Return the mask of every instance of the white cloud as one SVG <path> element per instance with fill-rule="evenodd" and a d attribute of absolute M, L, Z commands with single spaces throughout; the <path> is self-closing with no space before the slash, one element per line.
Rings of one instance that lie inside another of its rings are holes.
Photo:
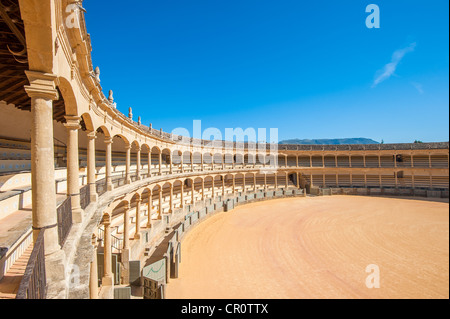
<path fill-rule="evenodd" d="M 424 92 L 422 84 L 415 82 L 411 82 L 411 83 L 416 89 L 420 94 L 423 94 Z"/>
<path fill-rule="evenodd" d="M 395 51 L 392 56 L 391 62 L 385 65 L 381 71 L 380 69 L 377 73 L 378 75 L 374 81 L 372 85 L 372 88 L 376 87 L 378 84 L 386 80 L 392 76 L 395 72 L 399 63 L 407 53 L 414 51 L 415 47 L 416 47 L 416 43 L 414 42 L 415 43 L 411 43 L 408 47 L 401 49 Z"/>

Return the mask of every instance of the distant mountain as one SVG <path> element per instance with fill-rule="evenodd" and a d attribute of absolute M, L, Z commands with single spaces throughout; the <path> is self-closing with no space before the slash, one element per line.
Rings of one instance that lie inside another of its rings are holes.
<path fill-rule="evenodd" d="M 294 139 L 284 140 L 278 143 L 281 144 L 289 144 L 310 145 L 339 145 L 346 144 L 344 145 L 351 144 L 380 144 L 380 143 L 371 139 L 365 138 L 343 138 L 339 139 Z"/>

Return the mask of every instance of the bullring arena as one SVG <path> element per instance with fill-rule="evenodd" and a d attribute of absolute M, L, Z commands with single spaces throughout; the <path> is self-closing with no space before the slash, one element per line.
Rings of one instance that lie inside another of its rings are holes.
<path fill-rule="evenodd" d="M 34 299 L 73 298 L 109 299 L 220 298 L 449 298 L 449 225 L 448 212 L 449 182 L 449 142 L 369 145 L 254 145 L 184 138 L 144 124 L 129 111 L 128 117 L 117 110 L 111 93 L 108 98 L 102 93 L 99 68 L 93 67 L 90 54 L 92 49 L 82 10 L 78 10 L 79 26 L 68 28 L 65 23 L 69 1 L 39 0 L 6 0 L 0 4 L 0 40 L 9 47 L 0 51 L 0 298 Z M 379 267 L 379 288 L 367 287 L 370 264 Z"/>

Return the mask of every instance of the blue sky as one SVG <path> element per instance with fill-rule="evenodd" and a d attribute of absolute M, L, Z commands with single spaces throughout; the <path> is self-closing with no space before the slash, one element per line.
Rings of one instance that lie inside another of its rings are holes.
<path fill-rule="evenodd" d="M 184 127 L 192 131 L 193 120 L 201 120 L 203 129 L 215 127 L 224 132 L 226 128 L 278 128 L 279 139 L 365 137 L 388 143 L 422 141 L 449 141 L 449 135 L 449 33 L 448 0 L 419 1 L 383 0 L 300 1 L 296 0 L 139 0 L 126 3 L 118 0 L 104 1 L 87 0 L 83 4 L 87 11 L 85 16 L 93 47 L 93 64 L 101 69 L 101 84 L 106 96 L 111 88 L 119 110 L 128 115 L 128 107 L 132 107 L 135 120 L 139 114 L 144 124 L 170 131 L 178 127 Z M 381 28 L 372 30 L 366 27 L 366 6 L 373 3 L 380 7 Z"/>

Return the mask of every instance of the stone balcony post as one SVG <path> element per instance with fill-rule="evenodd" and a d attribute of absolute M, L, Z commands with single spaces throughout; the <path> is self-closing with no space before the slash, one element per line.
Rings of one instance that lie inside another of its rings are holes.
<path fill-rule="evenodd" d="M 148 216 L 147 227 L 150 228 L 152 227 L 152 212 L 153 200 L 152 191 L 149 192 L 148 203 Z"/>
<path fill-rule="evenodd" d="M 111 230 L 110 226 L 111 222 L 111 218 L 109 214 L 104 214 L 102 222 L 104 226 L 104 275 L 102 279 L 102 286 L 113 286 L 114 284 L 112 268 L 112 261 Z"/>
<path fill-rule="evenodd" d="M 92 260 L 90 264 L 90 270 L 89 287 L 89 291 L 90 299 L 98 299 L 98 269 L 97 250 L 98 244 L 97 240 L 97 236 L 93 233 L 91 243 L 93 247 Z"/>
<path fill-rule="evenodd" d="M 140 239 L 140 221 L 141 223 L 140 216 L 140 212 L 142 199 L 138 198 L 136 202 L 136 217 L 135 219 L 136 223 L 136 227 L 134 239 Z"/>
<path fill-rule="evenodd" d="M 127 202 L 123 208 L 124 209 L 123 214 L 123 251 L 129 250 L 130 248 L 130 206 L 132 206 L 128 203 Z"/>
<path fill-rule="evenodd" d="M 184 182 L 181 182 L 181 186 L 180 201 L 180 208 L 183 208 L 184 206 Z"/>
<path fill-rule="evenodd" d="M 162 201 L 162 194 L 163 190 L 161 186 L 160 188 L 159 195 L 159 202 L 158 215 L 158 219 L 161 220 L 162 218 L 162 214 L 163 210 L 162 205 L 163 204 Z"/>
<path fill-rule="evenodd" d="M 126 184 L 131 184 L 130 170 L 131 154 L 131 144 L 130 146 L 129 144 L 125 146 L 126 154 L 126 156 L 125 181 Z"/>
<path fill-rule="evenodd" d="M 205 193 L 204 182 L 204 178 L 202 178 L 202 195 L 201 199 L 204 200 L 205 198 Z"/>
<path fill-rule="evenodd" d="M 151 150 L 149 147 L 148 160 L 148 177 L 151 177 Z"/>
<path fill-rule="evenodd" d="M 94 132 L 90 132 L 87 134 L 88 140 L 88 147 L 87 151 L 88 155 L 87 180 L 89 186 L 90 194 L 90 201 L 92 202 L 96 202 L 98 197 L 97 195 L 96 188 L 96 171 L 95 146 L 96 132 L 92 131 Z"/>
<path fill-rule="evenodd" d="M 73 116 L 65 116 L 66 122 L 64 125 L 68 131 L 67 160 L 67 196 L 71 198 L 72 214 L 72 218 L 74 223 L 81 223 L 83 216 L 83 211 L 80 204 L 80 196 L 79 173 L 79 166 L 78 143 L 78 130 L 81 128 L 80 123 L 80 118 Z"/>
<path fill-rule="evenodd" d="M 114 188 L 112 181 L 112 146 L 113 140 L 110 136 L 105 138 L 106 152 L 106 181 L 107 191 L 112 191 Z"/>
<path fill-rule="evenodd" d="M 38 72 L 25 71 L 31 86 L 25 86 L 26 91 L 31 100 L 31 173 L 32 179 L 31 183 L 32 187 L 32 216 L 33 238 L 35 242 L 40 230 L 45 228 L 44 242 L 45 256 L 49 255 L 59 251 L 57 219 L 56 208 L 56 187 L 54 182 L 48 182 L 55 180 L 54 156 L 53 121 L 53 101 L 58 100 L 59 96 L 56 86 L 57 76 Z"/>
<path fill-rule="evenodd" d="M 172 214 L 173 212 L 173 186 L 174 185 L 170 184 L 170 188 L 169 205 L 169 214 Z"/>
<path fill-rule="evenodd" d="M 141 148 L 139 145 L 137 148 L 137 161 L 136 176 L 136 180 L 141 180 Z"/>

